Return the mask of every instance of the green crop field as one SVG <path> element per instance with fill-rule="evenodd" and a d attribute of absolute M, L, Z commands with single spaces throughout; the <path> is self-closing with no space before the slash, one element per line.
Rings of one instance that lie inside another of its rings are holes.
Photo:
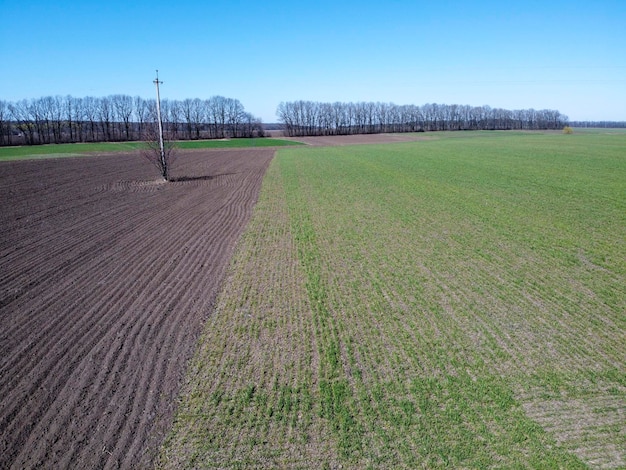
<path fill-rule="evenodd" d="M 255 213 L 237 249 L 215 311 L 211 314 L 186 379 L 173 429 L 161 451 L 159 466 L 173 468 L 625 468 L 626 460 L 626 133 L 514 134 L 504 133 L 457 133 L 434 140 L 389 145 L 280 149 L 268 171 Z"/>
<path fill-rule="evenodd" d="M 0 161 L 27 159 L 60 158 L 80 156 L 84 156 L 97 153 L 122 152 L 131 152 L 141 148 L 141 144 L 137 142 L 109 143 L 83 143 L 61 144 L 52 144 L 29 146 L 0 147 Z"/>
<path fill-rule="evenodd" d="M 0 161 L 4 161 L 24 159 L 59 158 L 91 155 L 99 153 L 130 152 L 140 150 L 144 144 L 140 142 L 105 142 L 99 143 L 52 144 L 31 146 L 0 147 Z M 239 138 L 237 139 L 213 140 L 179 141 L 175 142 L 176 148 L 185 149 L 243 148 L 250 147 L 268 147 L 302 145 L 296 142 L 281 139 L 263 138 L 255 138 L 249 139 Z"/>
<path fill-rule="evenodd" d="M 184 149 L 218 148 L 235 148 L 258 147 L 270 147 L 287 146 L 302 145 L 301 143 L 289 140 L 269 138 L 238 138 L 236 139 L 212 140 L 179 141 L 176 144 L 179 148 Z"/>

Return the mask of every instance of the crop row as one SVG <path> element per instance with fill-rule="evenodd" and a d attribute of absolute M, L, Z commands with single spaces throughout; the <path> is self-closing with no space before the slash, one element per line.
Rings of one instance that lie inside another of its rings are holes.
<path fill-rule="evenodd" d="M 217 311 L 207 327 L 176 428 L 164 450 L 167 463 L 241 465 L 333 466 L 337 463 L 350 467 L 580 467 L 590 465 L 617 466 L 624 458 L 624 443 L 619 422 L 626 406 L 624 312 L 626 266 L 617 253 L 624 250 L 624 163 L 618 149 L 625 142 L 588 136 L 482 136 L 380 146 L 282 149 L 270 168 L 256 213 L 235 259 Z M 572 434 L 566 414 L 578 415 L 593 440 Z M 590 413 L 587 405 L 593 401 L 607 404 Z M 540 413 L 547 406 L 568 412 Z M 598 462 L 598 453 L 614 456 Z"/>

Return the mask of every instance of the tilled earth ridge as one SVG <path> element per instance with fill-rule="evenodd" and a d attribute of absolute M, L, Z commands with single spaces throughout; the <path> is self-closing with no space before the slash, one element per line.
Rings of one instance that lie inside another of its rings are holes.
<path fill-rule="evenodd" d="M 137 155 L 104 155 L 96 157 L 0 163 L 0 468 L 145 468 L 153 465 L 159 446 L 169 427 L 185 369 L 207 316 L 211 310 L 237 240 L 250 217 L 265 172 L 275 150 L 271 149 L 189 151 L 181 154 L 173 170 L 174 182 L 160 182 L 156 170 Z"/>

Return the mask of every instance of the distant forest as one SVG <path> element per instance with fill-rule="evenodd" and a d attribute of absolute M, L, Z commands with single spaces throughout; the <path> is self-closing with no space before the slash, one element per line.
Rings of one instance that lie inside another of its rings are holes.
<path fill-rule="evenodd" d="M 374 102 L 333 102 L 294 101 L 280 103 L 277 109 L 278 123 L 266 125 L 268 129 L 282 129 L 287 136 L 301 136 L 461 130 L 561 129 L 566 125 L 578 127 L 626 128 L 626 122 L 606 121 L 569 121 L 568 117 L 555 110 L 509 110 L 484 106 L 426 104 L 421 106 Z M 156 100 L 124 95 L 113 95 L 100 98 L 92 97 L 76 98 L 68 95 L 33 99 L 25 99 L 15 102 L 0 100 L 0 146 L 60 143 L 146 140 L 156 121 Z M 163 126 L 167 138 L 173 140 L 210 139 L 265 136 L 265 127 L 260 120 L 247 112 L 237 99 L 215 96 L 209 99 L 161 100 Z"/>
<path fill-rule="evenodd" d="M 101 98 L 90 97 L 78 98 L 67 96 L 45 97 L 11 102 L 0 100 L 0 145 L 28 145 L 60 143 L 145 140 L 145 134 L 156 122 L 156 100 L 124 95 L 112 95 Z M 215 96 L 209 99 L 161 100 L 161 111 L 164 130 L 168 138 L 174 140 L 263 136 L 263 128 L 259 119 L 246 112 L 239 100 L 220 96 Z"/>
<path fill-rule="evenodd" d="M 572 127 L 587 128 L 626 128 L 626 121 L 570 121 L 569 125 Z"/>
<path fill-rule="evenodd" d="M 329 103 L 307 101 L 284 102 L 278 106 L 277 113 L 280 121 L 284 124 L 286 134 L 290 136 L 334 135 L 398 132 L 441 131 L 450 130 L 501 130 L 524 129 L 561 129 L 568 124 L 568 117 L 555 110 L 509 110 L 484 106 L 475 107 L 466 105 L 427 104 L 420 106 L 373 102 L 345 103 L 341 102 Z"/>

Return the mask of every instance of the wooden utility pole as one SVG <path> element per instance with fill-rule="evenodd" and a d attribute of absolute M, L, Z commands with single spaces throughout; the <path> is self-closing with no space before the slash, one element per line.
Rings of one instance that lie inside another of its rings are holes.
<path fill-rule="evenodd" d="M 165 157 L 163 137 L 163 130 L 161 114 L 160 107 L 160 98 L 159 85 L 164 82 L 159 81 L 158 74 L 158 68 L 156 71 L 156 78 L 154 82 L 156 86 L 157 102 L 156 100 L 159 137 L 160 155 L 161 167 L 163 172 L 163 176 L 166 180 L 168 179 L 167 170 L 167 162 Z"/>

